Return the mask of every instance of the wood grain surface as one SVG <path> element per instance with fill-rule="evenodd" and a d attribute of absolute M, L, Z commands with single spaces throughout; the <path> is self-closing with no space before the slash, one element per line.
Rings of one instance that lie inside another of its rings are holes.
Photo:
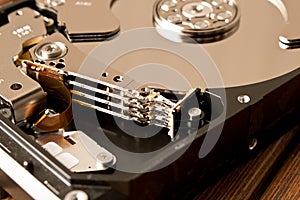
<path fill-rule="evenodd" d="M 230 200 L 228 199 L 237 200 L 260 199 L 268 200 L 266 199 L 300 200 L 300 146 L 299 139 L 300 127 L 298 126 L 281 137 L 267 148 L 259 153 L 256 157 L 249 161 L 242 164 L 213 184 L 204 189 L 199 189 L 194 200 Z"/>
<path fill-rule="evenodd" d="M 275 199 L 277 200 L 282 199 L 282 200 L 286 199 L 299 200 L 300 198 L 300 145 L 297 145 L 297 146 L 294 150 L 289 156 L 282 167 L 276 175 L 274 179 L 267 189 L 265 193 L 263 195 L 261 199 L 264 200 Z"/>

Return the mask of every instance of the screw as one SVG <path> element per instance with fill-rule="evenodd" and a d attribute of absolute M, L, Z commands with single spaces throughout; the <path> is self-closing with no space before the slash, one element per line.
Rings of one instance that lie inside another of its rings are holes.
<path fill-rule="evenodd" d="M 151 91 L 150 92 L 150 88 L 146 87 L 144 87 L 140 89 L 140 94 L 143 96 L 148 96 L 149 95 Z"/>
<path fill-rule="evenodd" d="M 50 2 L 49 2 L 52 6 L 57 7 L 55 6 L 60 6 L 64 4 L 65 4 L 65 0 L 50 0 Z"/>
<path fill-rule="evenodd" d="M 64 56 L 67 52 L 67 48 L 66 45 L 60 42 L 53 42 L 49 43 L 46 43 L 39 46 L 35 49 L 35 53 L 37 57 L 41 60 L 52 60 L 57 59 Z"/>
<path fill-rule="evenodd" d="M 212 5 L 210 3 L 202 1 L 203 2 L 191 2 L 184 5 L 181 10 L 183 15 L 188 18 L 198 18 L 208 16 L 213 10 Z"/>
<path fill-rule="evenodd" d="M 247 95 L 240 95 L 240 97 L 239 95 L 237 99 L 240 103 L 245 104 L 246 104 L 250 102 L 251 100 L 251 98 Z"/>
<path fill-rule="evenodd" d="M 170 9 L 171 8 L 176 6 L 177 2 L 175 1 L 169 0 L 171 1 L 168 1 L 164 2 L 162 6 L 161 5 L 161 9 L 165 11 L 166 12 L 168 12 Z"/>
<path fill-rule="evenodd" d="M 180 23 L 182 19 L 180 15 L 176 14 L 178 15 L 171 14 L 173 15 L 169 15 L 167 18 L 168 21 L 175 24 L 178 23 Z"/>
<path fill-rule="evenodd" d="M 224 11 L 226 12 L 222 12 L 217 15 L 217 19 L 221 21 L 225 21 L 229 19 L 231 16 L 232 18 L 232 13 L 229 11 Z"/>
<path fill-rule="evenodd" d="M 219 6 L 224 3 L 224 0 L 215 0 L 211 2 L 213 3 L 212 4 L 215 6 Z"/>
<path fill-rule="evenodd" d="M 206 21 L 202 20 L 204 21 L 197 21 L 194 25 L 195 28 L 198 29 L 204 29 L 209 27 L 209 23 L 210 22 Z"/>
<path fill-rule="evenodd" d="M 8 108 L 4 108 L 0 110 L 0 112 L 4 117 L 9 119 L 10 117 L 11 119 L 12 114 L 11 110 Z"/>
<path fill-rule="evenodd" d="M 28 172 L 31 168 L 31 163 L 27 161 L 24 161 L 22 164 L 22 165 Z"/>
<path fill-rule="evenodd" d="M 23 11 L 22 10 L 18 10 L 16 13 L 17 16 L 22 16 L 23 15 Z"/>
<path fill-rule="evenodd" d="M 61 54 L 61 50 L 58 45 L 54 44 L 47 44 L 49 45 L 44 45 L 46 46 L 42 47 L 41 52 L 43 54 L 46 56 L 52 55 L 55 56 L 56 54 L 59 55 Z"/>
<path fill-rule="evenodd" d="M 4 81 L 4 79 L 0 79 L 0 83 L 1 85 Z"/>
<path fill-rule="evenodd" d="M 194 107 L 190 109 L 189 108 L 188 113 L 190 117 L 190 120 L 192 120 L 197 117 L 200 117 L 202 113 L 202 110 L 199 108 Z"/>
<path fill-rule="evenodd" d="M 47 27 L 50 27 L 54 25 L 54 20 L 50 18 L 45 17 L 43 18 L 45 23 Z"/>
<path fill-rule="evenodd" d="M 103 166 L 102 165 L 106 166 L 110 165 L 113 161 L 113 156 L 109 153 L 104 151 L 100 153 L 96 156 L 97 161 L 97 165 Z"/>
<path fill-rule="evenodd" d="M 122 82 L 124 80 L 123 76 L 116 76 L 112 79 L 116 82 Z"/>
<path fill-rule="evenodd" d="M 21 83 L 15 83 L 13 84 L 9 87 L 13 90 L 19 90 L 23 87 Z"/>
<path fill-rule="evenodd" d="M 197 5 L 193 7 L 192 6 L 191 12 L 197 13 L 198 12 L 202 12 L 204 8 L 204 6 L 200 4 L 198 5 Z"/>
<path fill-rule="evenodd" d="M 64 199 L 67 200 L 88 200 L 88 196 L 87 193 L 81 190 L 74 190 L 72 191 L 71 191 L 66 195 Z"/>

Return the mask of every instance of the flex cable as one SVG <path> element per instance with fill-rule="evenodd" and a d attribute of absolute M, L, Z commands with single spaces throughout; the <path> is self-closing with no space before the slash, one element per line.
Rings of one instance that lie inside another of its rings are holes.
<path fill-rule="evenodd" d="M 53 117 L 57 117 L 65 120 L 56 120 L 62 122 L 57 124 L 52 125 L 54 129 L 69 122 L 71 114 L 71 101 L 79 104 L 105 113 L 110 115 L 119 117 L 128 120 L 132 120 L 140 123 L 162 127 L 169 129 L 169 134 L 172 139 L 174 136 L 174 110 L 177 104 L 166 98 L 153 90 L 146 96 L 141 95 L 137 90 L 130 90 L 102 81 L 72 72 L 63 71 L 63 70 L 40 64 L 29 61 L 24 61 L 28 75 L 34 78 L 43 85 L 46 89 L 50 87 L 62 90 L 61 96 L 69 102 L 67 109 L 60 113 L 53 116 L 44 116 L 34 125 L 39 128 L 43 123 L 43 128 L 47 127 L 50 122 Z M 65 91 L 61 85 L 67 86 L 68 90 L 68 94 L 73 94 L 72 100 L 68 98 L 64 91 Z M 89 103 L 90 100 L 102 104 L 100 106 Z M 49 122 L 45 121 L 47 119 Z"/>
<path fill-rule="evenodd" d="M 59 79 L 55 79 L 53 75 L 49 74 L 41 73 L 37 73 L 33 71 L 28 71 L 28 75 L 39 82 L 42 87 L 47 94 L 48 105 L 54 105 L 59 104 L 60 108 L 56 111 L 55 109 L 46 109 L 40 118 L 33 124 L 34 128 L 44 131 L 51 132 L 67 126 L 72 120 L 72 105 L 71 96 L 69 91 L 65 85 Z"/>
<path fill-rule="evenodd" d="M 48 101 L 55 101 L 50 103 L 55 104 L 59 102 L 61 102 L 59 104 L 62 108 L 61 107 L 59 112 L 51 112 L 51 110 L 47 109 L 40 119 L 36 122 L 34 123 L 34 127 L 38 128 L 38 129 L 50 132 L 54 131 L 67 126 L 72 120 L 72 103 L 70 94 L 68 90 L 65 85 L 61 82 L 48 76 L 43 75 L 39 75 L 39 82 L 48 95 L 52 97 L 50 100 L 48 97 Z"/>

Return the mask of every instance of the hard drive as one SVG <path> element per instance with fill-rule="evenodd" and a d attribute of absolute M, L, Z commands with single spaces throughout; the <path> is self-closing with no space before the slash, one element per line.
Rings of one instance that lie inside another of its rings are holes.
<path fill-rule="evenodd" d="M 194 178 L 205 183 L 217 178 L 226 169 L 254 155 L 284 133 L 283 129 L 299 124 L 300 48 L 300 30 L 296 24 L 300 18 L 298 10 L 300 3 L 290 0 L 121 0 L 86 0 L 82 1 L 60 0 L 9 0 L 0 2 L 0 155 L 0 186 L 16 199 L 174 199 L 183 198 L 184 189 Z"/>

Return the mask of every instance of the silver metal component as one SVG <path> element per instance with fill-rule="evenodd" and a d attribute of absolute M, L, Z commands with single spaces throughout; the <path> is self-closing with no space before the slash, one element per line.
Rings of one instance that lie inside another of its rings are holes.
<path fill-rule="evenodd" d="M 67 53 L 63 56 L 59 58 L 50 60 L 44 60 L 46 65 L 50 65 L 50 62 L 54 62 L 58 64 L 62 62 L 63 60 L 64 67 L 65 65 L 64 70 L 73 71 L 78 71 L 80 68 L 81 63 L 83 62 L 86 57 L 85 58 L 85 53 L 81 51 L 77 48 L 61 34 L 57 32 L 56 32 L 44 38 L 45 39 L 36 46 L 41 46 L 55 42 L 59 44 L 63 44 L 62 49 L 66 48 L 67 49 Z M 31 48 L 29 51 L 31 56 L 33 60 L 40 60 L 40 59 L 36 54 L 36 48 Z"/>
<path fill-rule="evenodd" d="M 41 60 L 55 60 L 64 57 L 67 53 L 68 49 L 67 49 L 66 45 L 61 42 L 52 42 L 50 43 L 44 43 L 40 45 L 35 48 L 35 55 Z"/>
<path fill-rule="evenodd" d="M 54 25 L 54 20 L 50 18 L 44 17 L 43 18 L 45 23 L 47 27 L 55 26 Z"/>
<path fill-rule="evenodd" d="M 160 95 L 152 91 L 144 98 L 138 91 L 134 90 L 130 90 L 102 81 L 85 76 L 72 72 L 67 72 L 67 77 L 70 76 L 75 77 L 74 81 L 64 80 L 70 85 L 76 86 L 71 91 L 75 96 L 73 96 L 73 101 L 82 105 L 95 109 L 99 111 L 128 120 L 133 120 L 139 122 L 146 123 L 168 128 L 173 129 L 171 123 L 172 119 L 172 115 L 174 103 Z M 81 100 L 76 99 L 76 95 L 104 104 L 111 107 L 111 109 L 101 107 L 89 104 Z M 109 90 L 104 90 L 97 88 L 78 82 L 79 79 L 87 80 L 97 85 L 101 85 L 105 88 L 109 88 Z M 81 88 L 95 93 L 103 94 L 112 99 L 109 100 L 97 97 L 80 91 Z M 157 115 L 162 116 L 169 116 L 168 118 L 164 117 L 157 117 Z M 113 101 L 117 100 L 116 103 Z"/>
<path fill-rule="evenodd" d="M 251 98 L 247 95 L 241 95 L 237 97 L 238 102 L 243 103 L 241 104 L 246 104 L 250 102 L 251 100 Z"/>
<path fill-rule="evenodd" d="M 257 138 L 252 138 L 249 143 L 249 147 L 248 147 L 250 151 L 254 150 L 257 146 L 258 142 Z"/>
<path fill-rule="evenodd" d="M 221 21 L 226 21 L 224 22 L 228 23 L 230 18 L 232 17 L 232 13 L 229 11 L 224 11 L 217 14 L 217 19 Z"/>
<path fill-rule="evenodd" d="M 8 108 L 3 108 L 1 109 L 0 110 L 0 114 L 2 114 L 5 118 L 10 119 L 11 119 L 12 115 L 12 113 L 10 109 Z"/>
<path fill-rule="evenodd" d="M 101 170 L 105 170 L 112 166 L 116 163 L 116 157 L 111 153 L 107 150 L 102 147 L 84 133 L 80 131 L 64 132 L 58 132 L 41 135 L 38 137 L 37 141 L 40 145 L 69 169 L 74 172 L 97 171 Z M 77 142 L 69 143 L 70 139 Z"/>
<path fill-rule="evenodd" d="M 213 12 L 213 8 L 211 4 L 207 2 L 203 1 L 199 2 L 191 2 L 184 5 L 183 4 L 182 10 L 182 14 L 186 17 L 190 19 L 193 18 L 209 17 L 209 14 Z"/>
<path fill-rule="evenodd" d="M 37 12 L 28 8 L 24 8 L 18 11 L 19 14 L 12 13 L 8 16 L 10 23 L 7 24 L 1 27 L 0 41 L 1 45 L 1 49 L 0 58 L 1 62 L 0 69 L 0 99 L 11 107 L 12 114 L 14 123 L 17 123 L 26 119 L 36 113 L 41 111 L 45 104 L 45 94 L 39 84 L 25 75 L 13 64 L 13 57 L 19 54 L 21 45 L 26 41 L 37 36 L 45 35 L 46 31 L 44 27 L 44 22 L 42 18 L 35 18 Z"/>
<path fill-rule="evenodd" d="M 131 120 L 152 125 L 168 128 L 172 133 L 170 135 L 172 139 L 174 137 L 173 130 L 174 132 L 173 115 L 174 107 L 175 103 L 172 102 L 153 90 L 149 90 L 147 96 L 141 95 L 138 91 L 126 89 L 122 87 L 96 79 L 72 72 L 56 69 L 48 65 L 47 68 L 51 74 L 63 78 L 66 85 L 74 87 L 70 91 L 73 95 L 72 101 L 78 103 L 81 105 L 118 117 L 128 120 Z M 33 66 L 32 70 L 38 71 L 46 69 L 45 66 L 32 65 L 32 61 L 27 61 L 22 64 Z M 86 103 L 85 99 L 100 103 L 107 106 L 90 105 L 90 103 Z M 96 95 L 87 94 L 87 90 L 93 93 Z M 96 85 L 100 86 L 98 88 L 94 87 Z M 96 94 L 101 94 L 99 98 Z M 84 83 L 80 82 L 85 79 Z M 82 97 L 79 100 L 78 97 Z M 51 114 L 51 112 L 47 111 Z"/>
<path fill-rule="evenodd" d="M 64 200 L 87 200 L 89 199 L 87 193 L 81 190 L 74 190 L 70 192 L 65 196 Z"/>
<path fill-rule="evenodd" d="M 112 154 L 105 151 L 101 152 L 96 156 L 97 164 L 98 165 L 102 166 L 100 167 L 105 166 L 112 166 L 110 165 L 114 162 L 114 158 Z"/>
<path fill-rule="evenodd" d="M 300 32 L 298 27 L 299 17 L 299 13 L 297 9 L 296 9 L 299 5 L 297 1 L 281 1 L 269 0 L 269 2 L 273 4 L 277 7 L 281 14 L 285 22 L 285 26 L 283 28 L 282 32 L 280 33 L 279 40 L 279 46 L 284 49 L 291 49 L 300 48 Z"/>
<path fill-rule="evenodd" d="M 172 14 L 168 16 L 167 19 L 169 22 L 176 24 L 181 22 L 182 21 L 182 17 L 180 15 L 176 14 Z"/>
<path fill-rule="evenodd" d="M 46 109 L 45 112 L 45 113 L 48 117 L 52 117 L 58 114 L 58 112 L 57 114 L 54 110 L 50 109 Z"/>
<path fill-rule="evenodd" d="M 209 21 L 205 20 L 199 20 L 201 21 L 196 21 L 194 25 L 195 28 L 198 29 L 205 29 L 209 27 L 210 25 Z"/>
<path fill-rule="evenodd" d="M 113 80 L 116 82 L 122 82 L 124 79 L 124 77 L 122 76 L 115 76 Z"/>
<path fill-rule="evenodd" d="M 124 111 L 127 110 L 129 110 L 129 107 L 125 107 L 124 105 L 116 103 L 113 102 L 108 100 L 96 97 L 92 95 L 91 95 L 81 92 L 75 90 L 71 90 L 71 93 L 74 95 L 80 96 L 88 99 L 93 100 L 96 102 L 98 102 L 104 104 L 108 106 L 110 106 L 121 109 Z"/>
<path fill-rule="evenodd" d="M 218 41 L 212 44 L 205 44 L 201 46 L 213 60 L 218 67 L 224 84 L 211 83 L 210 88 L 234 87 L 252 84 L 268 80 L 287 73 L 291 72 L 299 67 L 299 59 L 298 50 L 282 50 L 284 49 L 300 48 L 300 33 L 299 25 L 300 13 L 298 8 L 300 7 L 300 1 L 284 0 L 269 0 L 265 1 L 259 0 L 240 0 L 232 1 L 224 0 L 224 4 L 220 7 L 227 7 L 228 2 L 238 6 L 236 15 L 240 19 L 240 23 L 236 24 L 232 31 L 228 30 L 228 34 L 222 35 L 217 33 L 215 38 L 207 36 L 207 41 L 204 33 L 209 31 L 207 30 L 200 32 L 196 29 L 199 39 L 197 39 L 200 43 Z M 143 27 L 152 27 L 154 22 L 156 26 L 169 30 L 173 30 L 174 37 L 161 33 L 164 37 L 177 42 L 185 42 L 185 39 L 179 33 L 183 33 L 184 28 L 189 29 L 191 27 L 185 27 L 182 29 L 177 25 L 170 23 L 162 17 L 163 10 L 155 11 L 150 10 L 156 3 L 165 2 L 158 0 L 132 0 L 128 1 L 118 1 L 112 6 L 112 10 L 121 22 L 124 34 L 133 29 L 137 29 Z M 192 70 L 184 70 L 194 68 L 186 63 L 183 71 L 179 61 L 174 55 L 166 60 L 160 60 L 166 65 L 171 66 L 184 74 L 190 71 L 190 75 L 185 75 L 189 80 L 193 87 L 207 88 L 205 81 L 199 82 L 201 77 L 193 79 L 194 78 Z M 126 73 L 125 69 L 130 69 L 131 61 L 132 57 L 127 57 L 123 56 L 116 62 L 111 64 L 108 69 L 118 69 L 122 70 Z M 142 74 L 134 78 L 141 82 L 148 74 L 143 76 Z M 196 0 L 187 0 L 184 2 L 200 2 Z M 279 36 L 282 36 L 283 42 L 279 42 Z M 176 1 L 182 5 L 183 1 Z M 151 55 L 162 55 L 161 51 L 160 53 Z M 131 8 L 136 8 L 133 13 Z M 207 2 L 213 2 L 213 0 L 207 0 Z M 226 26 L 235 23 L 230 22 Z M 174 9 L 173 7 L 166 15 Z M 147 61 L 152 57 L 148 56 Z M 122 62 L 122 69 L 119 67 Z M 187 90 L 187 87 L 180 90 Z M 163 44 L 163 38 L 160 43 Z M 263 49 L 257 47 L 263 46 Z M 214 8 L 218 9 L 216 5 Z M 145 10 L 146 7 L 150 9 Z M 180 12 L 180 9 L 176 12 Z"/>
<path fill-rule="evenodd" d="M 64 3 L 65 5 L 65 0 L 46 0 L 47 4 L 53 6 L 53 7 L 62 6 Z"/>
<path fill-rule="evenodd" d="M 21 10 L 19 10 L 15 13 L 19 16 L 22 16 L 23 15 L 23 11 Z"/>
<path fill-rule="evenodd" d="M 161 9 L 167 12 L 168 11 L 172 8 L 174 8 L 176 6 L 177 2 L 176 0 L 168 0 L 166 1 L 162 4 Z"/>
<path fill-rule="evenodd" d="M 96 41 L 102 41 L 113 36 L 118 33 L 120 29 L 120 25 L 118 20 L 113 14 L 110 9 L 111 5 L 111 0 L 104 0 L 100 1 L 96 0 L 82 1 L 76 1 L 54 0 L 37 0 L 40 7 L 53 7 L 57 12 L 57 18 L 60 26 L 66 28 L 66 33 L 69 40 L 73 42 Z M 73 13 L 75 14 L 70 14 L 70 9 Z"/>
<path fill-rule="evenodd" d="M 202 110 L 199 108 L 193 107 L 195 108 L 190 108 L 188 112 L 189 116 L 190 116 L 190 120 L 193 120 L 193 118 L 198 117 L 200 117 L 202 113 Z"/>
<path fill-rule="evenodd" d="M 25 168 L 23 169 L 29 170 L 30 166 L 30 163 L 28 161 L 24 161 L 22 164 L 22 166 Z"/>
<path fill-rule="evenodd" d="M 1 148 L 0 149 L 0 169 L 9 177 L 29 195 L 33 199 L 39 199 L 42 197 L 45 199 L 59 200 L 59 198 L 54 194 L 28 171 L 25 169 L 23 167 Z M 2 186 L 6 186 L 7 185 L 2 185 Z M 22 179 L 19 178 L 22 177 Z"/>
<path fill-rule="evenodd" d="M 10 89 L 13 90 L 19 90 L 23 88 L 21 87 L 23 87 L 21 83 L 13 83 L 12 85 L 11 83 Z"/>
<path fill-rule="evenodd" d="M 212 3 L 212 5 L 216 6 L 220 6 L 226 2 L 226 0 L 213 0 Z"/>
<path fill-rule="evenodd" d="M 184 42 L 184 36 L 188 36 L 193 38 L 201 43 L 211 42 L 226 38 L 232 34 L 237 30 L 239 24 L 240 14 L 239 8 L 235 0 L 226 0 L 206 1 L 202 0 L 192 1 L 180 1 L 166 4 L 166 2 L 162 0 L 158 0 L 154 7 L 154 19 L 156 26 L 161 28 L 168 29 L 177 33 L 181 36 Z M 162 35 L 172 40 L 172 36 L 168 35 Z M 172 9 L 171 9 L 170 5 L 171 3 Z"/>

